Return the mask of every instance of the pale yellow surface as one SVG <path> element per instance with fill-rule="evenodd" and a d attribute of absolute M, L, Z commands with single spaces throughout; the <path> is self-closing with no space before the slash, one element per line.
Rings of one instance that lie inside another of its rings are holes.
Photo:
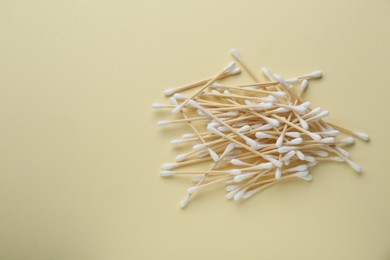
<path fill-rule="evenodd" d="M 2 0 L 0 7 L 0 259 L 104 260 L 109 259 L 215 259 L 390 259 L 390 173 L 388 169 L 390 142 L 388 136 L 390 99 L 390 0 L 360 1 L 153 1 L 14 1 Z M 329 109 L 333 120 L 355 129 L 369 133 L 373 140 L 369 143 L 358 142 L 350 150 L 354 159 L 362 165 L 365 173 L 358 175 L 345 164 L 330 163 L 315 167 L 313 183 L 295 181 L 273 187 L 243 203 L 225 201 L 223 189 L 216 189 L 196 197 L 184 211 L 177 207 L 191 183 L 180 178 L 162 179 L 159 175 L 160 163 L 173 161 L 176 152 L 168 142 L 189 129 L 157 128 L 156 121 L 171 116 L 151 109 L 150 103 L 166 101 L 162 94 L 164 89 L 205 78 L 218 72 L 230 61 L 229 48 L 236 47 L 256 71 L 263 65 L 287 77 L 321 69 L 324 73 L 324 80 L 313 82 L 307 96 L 314 105 Z"/>

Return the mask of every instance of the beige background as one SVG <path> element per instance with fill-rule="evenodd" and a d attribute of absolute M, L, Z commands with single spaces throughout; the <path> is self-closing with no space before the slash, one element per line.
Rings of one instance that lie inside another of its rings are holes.
<path fill-rule="evenodd" d="M 1 0 L 0 8 L 0 259 L 84 259 L 390 259 L 390 174 L 387 166 L 389 142 L 388 133 L 390 46 L 390 0 L 360 1 L 145 1 L 90 1 L 84 0 L 62 1 L 21 1 Z M 330 163 L 316 167 L 312 184 L 296 181 L 273 187 L 243 203 L 226 202 L 223 190 L 217 189 L 196 197 L 186 210 L 180 210 L 177 205 L 191 184 L 188 180 L 159 178 L 160 163 L 172 161 L 176 153 L 168 142 L 185 130 L 161 129 L 156 126 L 157 120 L 170 116 L 150 109 L 151 103 L 165 101 L 162 90 L 204 78 L 216 73 L 228 63 L 230 47 L 236 47 L 255 70 L 265 65 L 287 77 L 320 69 L 324 71 L 324 79 L 312 84 L 307 96 L 315 106 L 327 107 L 333 120 L 371 134 L 371 143 L 358 142 L 351 150 L 354 159 L 362 165 L 365 173 L 358 175 L 344 164 Z"/>

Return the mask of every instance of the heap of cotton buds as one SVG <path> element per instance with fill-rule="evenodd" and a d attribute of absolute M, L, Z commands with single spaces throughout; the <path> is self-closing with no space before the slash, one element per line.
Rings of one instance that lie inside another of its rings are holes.
<path fill-rule="evenodd" d="M 341 126 L 323 119 L 330 113 L 318 107 L 311 109 L 311 102 L 305 102 L 302 98 L 310 80 L 323 77 L 320 70 L 300 77 L 285 79 L 277 74 L 271 74 L 266 68 L 262 68 L 262 72 L 266 78 L 267 82 L 261 82 L 243 61 L 238 52 L 232 48 L 231 54 L 256 83 L 250 84 L 230 86 L 221 83 L 223 79 L 241 73 L 235 62 L 230 63 L 214 77 L 179 88 L 166 90 L 164 94 L 170 97 L 170 105 L 154 103 L 153 108 L 171 108 L 173 114 L 181 114 L 181 119 L 158 121 L 159 126 L 181 123 L 187 123 L 194 132 L 190 134 L 184 134 L 182 139 L 171 141 L 172 145 L 192 145 L 189 152 L 177 155 L 175 163 L 162 164 L 161 176 L 190 175 L 196 184 L 187 190 L 188 194 L 180 203 L 180 207 L 185 207 L 193 194 L 209 186 L 226 184 L 226 198 L 235 200 L 246 199 L 258 192 L 283 180 L 298 178 L 308 181 L 312 180 L 309 168 L 322 161 L 330 161 L 347 162 L 356 172 L 361 172 L 361 167 L 350 159 L 349 153 L 341 147 L 356 142 L 352 136 L 341 140 L 335 139 L 341 132 L 368 141 L 367 135 Z M 210 162 L 209 169 L 193 171 L 179 171 L 175 169 Z M 191 89 L 196 91 L 190 97 L 180 93 Z"/>

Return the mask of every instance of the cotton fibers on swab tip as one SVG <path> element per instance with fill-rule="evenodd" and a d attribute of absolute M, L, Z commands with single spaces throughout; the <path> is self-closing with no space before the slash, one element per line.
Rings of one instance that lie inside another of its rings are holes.
<path fill-rule="evenodd" d="M 324 119 L 329 115 L 328 111 L 318 107 L 312 108 L 310 102 L 302 100 L 311 80 L 322 78 L 322 72 L 318 71 L 286 79 L 279 74 L 273 74 L 264 66 L 261 71 L 266 80 L 261 81 L 259 76 L 247 65 L 237 50 L 232 49 L 231 53 L 236 62 L 231 62 L 218 73 L 206 79 L 180 87 L 165 90 L 164 94 L 169 97 L 169 104 L 153 103 L 153 109 L 167 109 L 176 115 L 175 119 L 158 121 L 159 126 L 179 127 L 184 124 L 191 132 L 171 141 L 171 145 L 187 147 L 187 151 L 176 156 L 176 162 L 162 164 L 161 169 L 161 176 L 166 177 L 189 176 L 193 185 L 187 189 L 187 194 L 178 206 L 185 207 L 195 193 L 210 187 L 226 185 L 226 198 L 236 200 L 247 199 L 259 192 L 279 182 L 294 178 L 312 181 L 311 168 L 319 163 L 327 161 L 346 162 L 354 171 L 361 172 L 361 167 L 350 158 L 350 154 L 343 148 L 354 143 L 355 137 L 365 141 L 369 140 L 368 135 L 339 125 Z M 254 82 L 233 85 L 225 84 L 224 79 L 238 75 L 243 71 L 248 74 Z M 186 168 L 197 165 L 203 165 L 208 162 L 209 166 L 201 170 L 186 170 Z M 340 132 L 352 136 L 344 139 L 337 139 Z"/>

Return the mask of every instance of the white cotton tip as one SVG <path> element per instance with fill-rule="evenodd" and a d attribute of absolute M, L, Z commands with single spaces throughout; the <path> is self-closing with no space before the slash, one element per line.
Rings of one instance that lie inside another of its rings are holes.
<path fill-rule="evenodd" d="M 281 134 L 277 139 L 276 144 L 275 142 L 275 146 L 280 148 L 282 146 L 284 138 L 284 134 Z"/>
<path fill-rule="evenodd" d="M 269 161 L 272 162 L 273 165 L 277 167 L 282 167 L 283 165 L 284 164 L 280 161 L 272 158 L 268 158 Z"/>
<path fill-rule="evenodd" d="M 216 130 L 218 130 L 222 132 L 226 132 L 230 130 L 228 127 L 224 126 L 220 126 L 216 128 L 218 129 Z"/>
<path fill-rule="evenodd" d="M 196 135 L 195 134 L 191 134 L 187 133 L 188 134 L 183 134 L 182 137 L 184 139 L 191 139 L 196 137 Z"/>
<path fill-rule="evenodd" d="M 158 103 L 153 103 L 152 106 L 152 108 L 156 109 L 165 108 L 170 107 L 164 104 Z"/>
<path fill-rule="evenodd" d="M 208 148 L 208 151 L 213 161 L 216 162 L 219 160 L 219 156 L 217 155 L 215 151 L 214 151 L 210 148 Z"/>
<path fill-rule="evenodd" d="M 158 126 L 163 126 L 167 125 L 171 123 L 171 121 L 163 120 L 159 121 L 158 121 L 157 125 L 158 123 Z"/>
<path fill-rule="evenodd" d="M 261 98 L 261 101 L 267 103 L 274 103 L 279 102 L 274 96 L 270 95 L 264 98 Z"/>
<path fill-rule="evenodd" d="M 185 143 L 186 141 L 187 140 L 182 140 L 177 139 L 173 140 L 171 142 L 170 141 L 171 145 L 175 145 L 173 146 L 178 145 Z"/>
<path fill-rule="evenodd" d="M 320 143 L 321 142 L 326 144 L 330 144 L 335 142 L 335 138 L 333 137 L 328 137 L 321 139 Z"/>
<path fill-rule="evenodd" d="M 263 118 L 265 121 L 273 126 L 278 127 L 280 124 L 278 120 L 271 118 L 267 117 L 263 117 Z"/>
<path fill-rule="evenodd" d="M 288 172 L 300 172 L 305 171 L 309 168 L 308 167 L 306 164 L 303 164 L 299 165 L 295 167 L 288 169 Z"/>
<path fill-rule="evenodd" d="M 255 134 L 256 138 L 261 139 L 269 138 L 273 138 L 273 136 L 269 134 L 261 132 L 256 132 Z"/>
<path fill-rule="evenodd" d="M 308 134 L 312 139 L 316 141 L 319 141 L 323 138 L 321 136 L 315 133 L 309 132 Z"/>
<path fill-rule="evenodd" d="M 289 111 L 290 110 L 284 107 L 280 107 L 272 111 L 274 114 L 283 113 L 285 113 Z"/>
<path fill-rule="evenodd" d="M 330 131 L 326 131 L 321 133 L 326 136 L 335 137 L 339 135 L 341 133 L 337 130 L 332 130 Z"/>
<path fill-rule="evenodd" d="M 286 82 L 292 84 L 298 83 L 299 81 L 299 79 L 295 77 L 293 78 L 286 79 Z"/>
<path fill-rule="evenodd" d="M 307 75 L 308 78 L 321 78 L 323 74 L 322 75 L 322 71 L 315 71 Z"/>
<path fill-rule="evenodd" d="M 261 70 L 264 76 L 270 81 L 272 81 L 272 79 L 273 79 L 269 70 L 265 67 L 264 66 Z"/>
<path fill-rule="evenodd" d="M 202 116 L 207 116 L 207 114 L 206 114 L 202 111 L 201 110 L 197 110 L 196 112 L 198 115 L 204 117 Z"/>
<path fill-rule="evenodd" d="M 206 148 L 206 145 L 202 143 L 203 144 L 196 144 L 191 148 L 194 150 L 199 150 L 204 148 L 205 146 Z"/>
<path fill-rule="evenodd" d="M 304 180 L 307 181 L 312 181 L 312 175 L 308 174 L 308 175 L 300 177 L 299 178 Z"/>
<path fill-rule="evenodd" d="M 174 171 L 164 170 L 160 172 L 160 175 L 164 177 L 165 177 L 177 174 L 178 173 Z"/>
<path fill-rule="evenodd" d="M 187 192 L 191 194 L 199 190 L 200 188 L 200 186 L 191 186 L 193 187 L 189 187 L 187 190 Z"/>
<path fill-rule="evenodd" d="M 303 103 L 298 106 L 300 106 L 308 108 L 311 106 L 311 102 L 309 101 L 305 101 L 307 102 L 303 102 Z"/>
<path fill-rule="evenodd" d="M 329 153 L 325 151 L 312 151 L 310 152 L 318 156 L 323 157 L 328 157 L 329 155 Z"/>
<path fill-rule="evenodd" d="M 254 140 L 245 136 L 242 136 L 243 138 L 249 146 L 253 147 L 257 147 L 258 144 L 259 143 Z"/>
<path fill-rule="evenodd" d="M 237 166 L 250 166 L 250 164 L 244 162 L 238 159 L 234 159 L 230 160 L 231 164 Z"/>
<path fill-rule="evenodd" d="M 244 121 L 240 122 L 233 124 L 233 127 L 241 127 L 245 125 L 249 124 L 248 121 Z"/>
<path fill-rule="evenodd" d="M 207 127 L 213 127 L 214 128 L 220 125 L 219 122 L 214 121 L 216 120 L 213 120 L 209 123 L 208 123 Z"/>
<path fill-rule="evenodd" d="M 236 144 L 234 143 L 229 143 L 226 147 L 223 153 L 223 155 L 226 155 L 230 153 L 236 146 Z"/>
<path fill-rule="evenodd" d="M 169 99 L 171 105 L 176 106 L 178 106 L 178 103 L 176 99 L 175 99 L 172 95 Z"/>
<path fill-rule="evenodd" d="M 356 136 L 362 140 L 367 141 L 369 141 L 369 136 L 367 134 L 355 131 L 353 132 L 355 136 Z"/>
<path fill-rule="evenodd" d="M 282 167 L 283 163 L 280 161 L 273 158 L 269 156 L 267 156 L 266 159 L 271 162 L 274 166 L 278 167 Z"/>
<path fill-rule="evenodd" d="M 300 125 L 301 125 L 303 129 L 308 130 L 309 129 L 309 125 L 308 124 L 303 118 L 299 117 L 298 119 L 300 123 Z"/>
<path fill-rule="evenodd" d="M 251 124 L 251 129 L 253 130 L 257 130 L 256 129 L 263 126 L 263 124 L 253 124 L 252 126 Z"/>
<path fill-rule="evenodd" d="M 353 137 L 349 137 L 347 138 L 346 138 L 340 141 L 341 143 L 350 144 L 354 144 L 355 143 L 355 139 Z"/>
<path fill-rule="evenodd" d="M 161 164 L 161 169 L 164 170 L 170 170 L 177 167 L 178 165 L 174 163 L 166 163 L 162 165 Z"/>
<path fill-rule="evenodd" d="M 326 111 L 323 111 L 316 115 L 311 118 L 310 119 L 310 120 L 315 121 L 316 121 L 328 116 L 329 114 L 329 112 L 325 110 Z"/>
<path fill-rule="evenodd" d="M 301 133 L 297 132 L 286 132 L 285 135 L 289 137 L 297 138 L 301 137 Z"/>
<path fill-rule="evenodd" d="M 220 114 L 220 116 L 227 117 L 234 117 L 238 115 L 240 113 L 237 111 L 231 111 L 226 113 Z"/>
<path fill-rule="evenodd" d="M 289 86 L 287 82 L 278 74 L 275 74 L 273 75 L 274 77 L 284 88 L 289 89 Z"/>
<path fill-rule="evenodd" d="M 309 171 L 305 170 L 303 171 L 299 171 L 293 174 L 291 174 L 297 177 L 304 177 L 308 175 L 309 173 Z"/>
<path fill-rule="evenodd" d="M 300 87 L 299 91 L 301 92 L 299 93 L 302 93 L 307 89 L 308 85 L 308 80 L 304 79 L 301 84 Z"/>
<path fill-rule="evenodd" d="M 285 97 L 286 95 L 286 93 L 281 91 L 278 91 L 274 92 L 270 92 L 271 95 L 278 97 Z"/>
<path fill-rule="evenodd" d="M 273 167 L 273 163 L 269 162 L 267 163 L 262 163 L 255 166 L 253 168 L 257 170 L 268 169 L 269 169 Z M 267 159 L 269 159 L 268 157 Z"/>
<path fill-rule="evenodd" d="M 301 138 L 296 138 L 294 139 L 287 142 L 286 141 L 286 145 L 297 145 L 302 143 L 303 141 L 303 139 Z"/>
<path fill-rule="evenodd" d="M 311 156 L 305 155 L 305 159 L 304 160 L 308 162 L 314 162 L 317 160 L 315 158 Z"/>
<path fill-rule="evenodd" d="M 208 125 L 207 129 L 209 132 L 219 136 L 223 136 L 221 137 L 225 136 L 224 134 L 213 127 L 209 126 Z"/>
<path fill-rule="evenodd" d="M 183 161 L 191 154 L 185 153 L 181 154 L 180 154 L 176 156 L 176 161 L 179 162 Z"/>
<path fill-rule="evenodd" d="M 188 203 L 190 199 L 190 196 L 188 195 L 182 200 L 181 201 L 179 204 L 179 207 L 182 208 L 184 208 Z"/>
<path fill-rule="evenodd" d="M 238 131 L 242 133 L 246 132 L 252 129 L 251 128 L 249 125 L 244 125 L 246 126 L 241 127 Z"/>
<path fill-rule="evenodd" d="M 256 145 L 252 146 L 251 146 L 254 150 L 258 150 L 269 146 L 269 144 L 263 144 L 256 142 Z"/>
<path fill-rule="evenodd" d="M 194 176 L 193 178 L 192 176 L 192 181 L 195 183 L 197 183 L 203 179 L 205 177 L 201 176 Z"/>
<path fill-rule="evenodd" d="M 291 106 L 291 109 L 297 113 L 300 114 L 304 114 L 307 110 L 307 108 L 303 106 Z"/>
<path fill-rule="evenodd" d="M 275 179 L 280 179 L 282 175 L 282 168 L 278 167 L 280 168 L 276 168 L 275 175 Z"/>
<path fill-rule="evenodd" d="M 296 153 L 297 157 L 301 160 L 305 160 L 305 156 L 306 157 L 302 152 L 298 150 L 297 152 L 296 150 Z"/>
<path fill-rule="evenodd" d="M 316 115 L 321 112 L 321 108 L 319 107 L 317 107 L 313 109 L 308 113 L 304 115 L 305 118 L 309 118 Z"/>
<path fill-rule="evenodd" d="M 225 190 L 229 192 L 234 190 L 240 187 L 238 186 L 240 185 L 233 185 L 235 184 L 226 186 Z"/>
<path fill-rule="evenodd" d="M 245 173 L 247 174 L 243 174 L 235 176 L 234 179 L 235 182 L 240 182 L 251 177 L 253 174 L 254 173 Z"/>
<path fill-rule="evenodd" d="M 287 146 L 283 146 L 279 148 L 278 147 L 278 152 L 281 153 L 286 153 L 295 149 L 295 147 Z"/>
<path fill-rule="evenodd" d="M 348 159 L 346 161 L 356 172 L 360 172 L 362 171 L 362 167 L 356 163 Z"/>
<path fill-rule="evenodd" d="M 176 114 L 183 109 L 183 108 L 186 104 L 185 100 L 184 102 L 183 102 L 174 108 L 171 112 L 172 114 Z"/>
<path fill-rule="evenodd" d="M 232 175 L 240 175 L 241 174 L 241 170 L 237 169 L 233 169 L 229 170 L 226 172 Z"/>
<path fill-rule="evenodd" d="M 218 83 L 212 83 L 210 86 L 210 88 L 212 88 L 216 90 L 216 92 L 212 92 L 216 94 L 221 94 L 223 91 L 224 90 L 226 89 L 226 86 L 223 85 Z"/>
<path fill-rule="evenodd" d="M 169 96 L 175 93 L 176 91 L 176 89 L 166 89 L 168 90 L 164 90 L 163 94 L 164 92 L 164 95 Z"/>
<path fill-rule="evenodd" d="M 238 52 L 238 51 L 233 48 L 230 50 L 232 56 L 238 60 L 240 60 L 240 58 L 241 58 L 239 53 Z"/>
<path fill-rule="evenodd" d="M 273 125 L 271 124 L 266 124 L 261 126 L 257 128 L 256 129 L 256 130 L 261 131 L 268 130 L 273 128 Z"/>
<path fill-rule="evenodd" d="M 254 110 L 263 110 L 268 109 L 273 107 L 273 104 L 271 103 L 261 103 L 255 107 L 254 106 Z"/>
<path fill-rule="evenodd" d="M 235 75 L 241 73 L 241 69 L 238 67 L 236 67 L 233 69 L 229 72 L 228 71 L 228 75 Z"/>
<path fill-rule="evenodd" d="M 348 152 L 340 147 L 339 146 L 335 146 L 336 149 L 344 156 L 348 158 L 350 157 L 350 156 L 349 152 Z"/>
<path fill-rule="evenodd" d="M 188 104 L 194 108 L 198 109 L 202 111 L 203 111 L 203 108 L 195 101 L 191 99 L 191 100 L 188 101 Z"/>
<path fill-rule="evenodd" d="M 233 198 L 235 194 L 239 191 L 239 189 L 235 189 L 229 192 L 225 195 L 225 198 L 228 199 L 228 200 Z"/>
<path fill-rule="evenodd" d="M 223 94 L 224 93 L 226 95 L 231 95 L 232 93 L 228 90 L 224 90 Z"/>
<path fill-rule="evenodd" d="M 219 88 L 224 89 L 226 88 L 223 84 L 215 82 L 211 84 L 211 87 Z"/>
<path fill-rule="evenodd" d="M 224 71 L 228 71 L 232 70 L 235 66 L 237 64 L 233 61 L 231 61 L 224 69 Z"/>
<path fill-rule="evenodd" d="M 240 200 L 243 196 L 248 188 L 245 188 L 239 191 L 235 194 L 234 199 L 236 201 Z"/>
<path fill-rule="evenodd" d="M 282 158 L 282 159 L 285 163 L 287 165 L 289 164 L 289 160 L 297 153 L 293 150 L 285 154 Z"/>
<path fill-rule="evenodd" d="M 185 100 L 189 98 L 179 93 L 175 93 L 173 96 L 175 99 L 180 100 Z"/>

